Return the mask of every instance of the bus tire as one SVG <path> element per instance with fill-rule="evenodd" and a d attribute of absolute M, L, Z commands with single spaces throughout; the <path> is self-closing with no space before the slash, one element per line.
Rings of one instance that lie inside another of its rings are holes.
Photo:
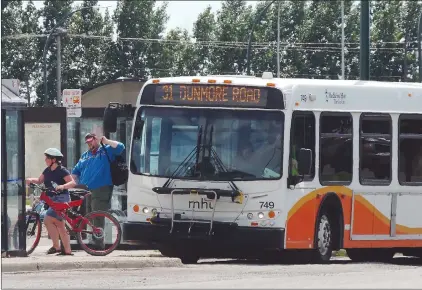
<path fill-rule="evenodd" d="M 188 254 L 187 255 L 183 255 L 180 259 L 183 264 L 197 264 L 197 263 L 199 260 L 199 256 L 195 255 L 191 254 L 193 255 Z"/>
<path fill-rule="evenodd" d="M 317 263 L 328 263 L 331 259 L 333 248 L 333 230 L 332 223 L 329 216 L 326 211 L 322 211 L 318 218 L 317 223 L 315 240 L 316 244 L 316 248 L 314 254 L 313 260 Z"/>
<path fill-rule="evenodd" d="M 161 246 L 161 244 L 158 248 L 158 249 L 163 256 L 173 258 L 178 257 L 178 255 L 177 251 L 170 246 Z"/>

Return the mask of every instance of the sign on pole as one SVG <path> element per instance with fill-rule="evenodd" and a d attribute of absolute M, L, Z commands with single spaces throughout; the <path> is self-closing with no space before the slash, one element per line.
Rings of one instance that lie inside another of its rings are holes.
<path fill-rule="evenodd" d="M 81 117 L 82 113 L 81 106 L 81 102 L 82 90 L 78 89 L 64 89 L 62 98 L 63 100 L 63 104 L 67 109 L 67 117 Z"/>

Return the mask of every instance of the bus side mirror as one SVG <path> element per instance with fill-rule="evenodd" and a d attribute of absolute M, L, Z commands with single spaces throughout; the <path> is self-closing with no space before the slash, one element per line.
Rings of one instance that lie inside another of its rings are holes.
<path fill-rule="evenodd" d="M 303 175 L 310 174 L 311 170 L 312 162 L 312 150 L 304 148 L 301 148 L 298 155 L 298 167 L 299 175 Z"/>
<path fill-rule="evenodd" d="M 117 131 L 117 121 L 119 105 L 118 103 L 110 103 L 105 109 L 103 119 L 103 128 L 104 132 L 111 133 L 113 133 Z"/>

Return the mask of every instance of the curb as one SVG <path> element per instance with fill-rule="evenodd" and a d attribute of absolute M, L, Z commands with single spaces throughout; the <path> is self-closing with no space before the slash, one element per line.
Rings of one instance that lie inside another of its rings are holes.
<path fill-rule="evenodd" d="M 129 259 L 117 259 L 104 261 L 99 259 L 85 261 L 69 260 L 66 261 L 57 259 L 53 261 L 44 261 L 22 262 L 2 263 L 1 269 L 3 273 L 7 273 L 49 271 L 53 271 L 91 269 L 115 269 L 136 268 L 163 267 L 172 267 L 176 266 L 179 267 L 183 265 L 179 259 L 173 258 L 156 258 L 132 257 Z"/>

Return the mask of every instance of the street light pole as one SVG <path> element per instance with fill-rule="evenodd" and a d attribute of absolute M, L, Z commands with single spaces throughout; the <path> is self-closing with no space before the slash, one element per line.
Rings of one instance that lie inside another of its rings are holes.
<path fill-rule="evenodd" d="M 47 38 L 43 51 L 43 72 L 44 92 L 44 105 L 47 106 L 48 104 L 48 97 L 47 78 L 46 57 L 47 48 L 50 40 L 58 27 L 62 26 L 67 19 L 75 13 L 85 9 L 95 8 L 97 6 L 91 6 L 89 7 L 83 7 L 70 12 L 63 17 L 52 29 L 50 33 Z"/>
<path fill-rule="evenodd" d="M 280 78 L 280 13 L 281 1 L 278 1 L 278 9 L 277 26 L 277 78 Z"/>
<path fill-rule="evenodd" d="M 422 12 L 419 17 L 418 34 L 418 53 L 419 71 L 419 82 L 422 82 L 422 55 L 421 42 L 422 24 Z"/>
<path fill-rule="evenodd" d="M 66 34 L 66 30 L 60 27 L 58 27 L 56 35 L 55 33 L 56 38 L 57 48 L 57 65 L 56 69 L 57 77 L 57 106 L 61 106 L 61 37 Z"/>
<path fill-rule="evenodd" d="M 344 21 L 344 0 L 342 0 L 341 3 L 341 20 L 342 32 L 341 51 L 341 68 L 342 80 L 346 79 L 345 78 L 345 53 L 344 48 L 345 50 L 344 44 L 345 40 Z"/>
<path fill-rule="evenodd" d="M 369 0 L 361 0 L 361 12 L 360 21 L 361 19 L 360 25 L 361 29 L 360 34 L 360 80 L 370 80 L 370 4 Z"/>
<path fill-rule="evenodd" d="M 259 13 L 255 19 L 251 27 L 251 28 L 248 41 L 247 54 L 247 75 L 250 75 L 250 53 L 252 36 L 255 25 L 262 17 L 263 14 L 267 11 L 271 4 L 278 0 L 273 0 L 262 10 L 260 14 Z"/>

